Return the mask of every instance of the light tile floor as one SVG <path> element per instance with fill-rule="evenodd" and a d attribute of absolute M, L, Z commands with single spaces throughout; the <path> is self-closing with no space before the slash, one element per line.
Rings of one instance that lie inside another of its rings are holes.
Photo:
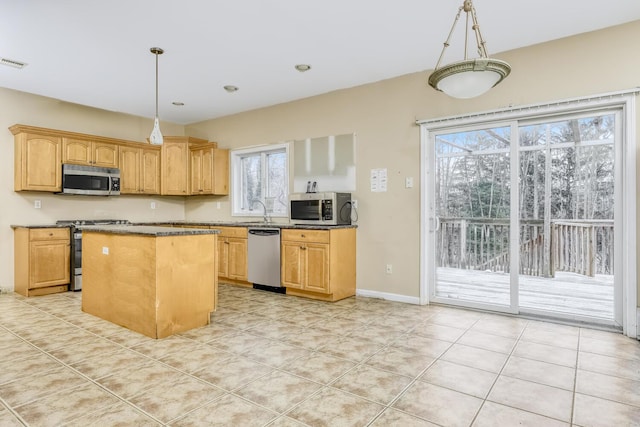
<path fill-rule="evenodd" d="M 81 293 L 67 293 L 26 299 L 15 294 L 0 295 L 0 426 L 154 426 L 382 426 L 640 426 L 640 342 L 613 333 L 439 306 L 423 307 L 358 297 L 331 304 L 220 284 L 220 305 L 209 326 L 160 340 L 151 339 L 81 312 Z"/>

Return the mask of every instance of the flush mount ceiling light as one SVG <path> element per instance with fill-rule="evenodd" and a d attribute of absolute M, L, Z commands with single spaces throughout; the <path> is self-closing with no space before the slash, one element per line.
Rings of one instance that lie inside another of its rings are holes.
<path fill-rule="evenodd" d="M 300 72 L 305 72 L 311 69 L 311 65 L 305 64 L 297 64 L 299 65 L 295 65 L 295 69 Z"/>
<path fill-rule="evenodd" d="M 178 106 L 184 106 L 185 104 L 183 102 L 175 101 L 171 103 L 173 104 L 171 105 Z"/>
<path fill-rule="evenodd" d="M 232 85 L 226 85 L 222 88 L 224 88 L 224 90 L 230 93 L 232 93 L 237 91 L 240 89 L 236 86 Z"/>
<path fill-rule="evenodd" d="M 434 89 L 441 91 L 452 97 L 464 99 L 479 96 L 498 84 L 509 75 L 512 67 L 506 62 L 488 57 L 485 45 L 486 43 L 482 37 L 475 10 L 471 0 L 465 0 L 463 4 L 459 9 L 434 71 L 429 77 L 428 82 Z M 466 13 L 464 60 L 440 67 L 441 62 L 462 11 Z M 468 59 L 467 53 L 470 19 L 476 40 L 479 58 Z"/>
<path fill-rule="evenodd" d="M 156 76 L 156 82 L 155 91 L 156 95 L 155 102 L 155 113 L 154 126 L 150 136 L 150 143 L 154 145 L 163 145 L 163 137 L 161 133 L 159 125 L 158 110 L 158 55 L 164 54 L 164 50 L 158 47 L 150 47 L 150 52 L 155 55 L 156 63 Z"/>

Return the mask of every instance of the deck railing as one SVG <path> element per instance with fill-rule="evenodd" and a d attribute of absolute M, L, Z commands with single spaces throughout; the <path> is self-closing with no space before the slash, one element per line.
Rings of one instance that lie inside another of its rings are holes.
<path fill-rule="evenodd" d="M 556 271 L 567 271 L 590 276 L 597 274 L 613 274 L 613 220 L 555 220 L 550 222 L 549 235 L 545 241 L 544 221 L 535 219 L 521 219 L 520 224 L 520 274 L 534 276 L 553 277 Z M 439 218 L 439 226 L 437 246 L 438 266 L 447 267 L 505 272 L 510 272 L 509 241 L 510 224 L 508 219 L 446 218 Z"/>
<path fill-rule="evenodd" d="M 556 271 L 568 271 L 592 277 L 596 274 L 613 274 L 614 252 L 614 227 L 613 220 L 560 220 L 552 222 L 552 252 L 554 260 L 552 274 Z"/>

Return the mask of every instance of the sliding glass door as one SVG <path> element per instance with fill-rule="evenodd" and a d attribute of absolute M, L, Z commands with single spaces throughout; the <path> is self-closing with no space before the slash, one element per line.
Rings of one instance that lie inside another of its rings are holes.
<path fill-rule="evenodd" d="M 534 120 L 523 120 L 487 126 L 451 128 L 429 132 L 427 172 L 429 193 L 427 208 L 430 229 L 426 239 L 429 245 L 430 297 L 432 301 L 515 313 L 519 312 L 613 324 L 620 324 L 619 283 L 615 276 L 615 221 L 620 193 L 617 187 L 622 175 L 616 172 L 616 163 L 620 161 L 621 114 L 612 109 Z"/>

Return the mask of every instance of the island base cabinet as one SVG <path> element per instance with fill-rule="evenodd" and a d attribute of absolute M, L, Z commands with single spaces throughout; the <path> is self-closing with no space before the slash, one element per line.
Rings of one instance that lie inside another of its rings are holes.
<path fill-rule="evenodd" d="M 356 237 L 354 228 L 326 230 L 312 230 L 286 229 L 282 231 L 281 242 L 281 275 L 282 285 L 287 288 L 286 294 L 328 301 L 335 301 L 355 295 L 356 285 Z"/>
<path fill-rule="evenodd" d="M 125 235 L 84 231 L 83 236 L 83 282 L 82 309 L 86 312 L 145 335 L 152 338 L 160 338 L 209 324 L 211 312 L 215 310 L 217 303 L 217 273 L 216 258 L 217 238 L 216 234 L 206 235 L 155 236 Z"/>

